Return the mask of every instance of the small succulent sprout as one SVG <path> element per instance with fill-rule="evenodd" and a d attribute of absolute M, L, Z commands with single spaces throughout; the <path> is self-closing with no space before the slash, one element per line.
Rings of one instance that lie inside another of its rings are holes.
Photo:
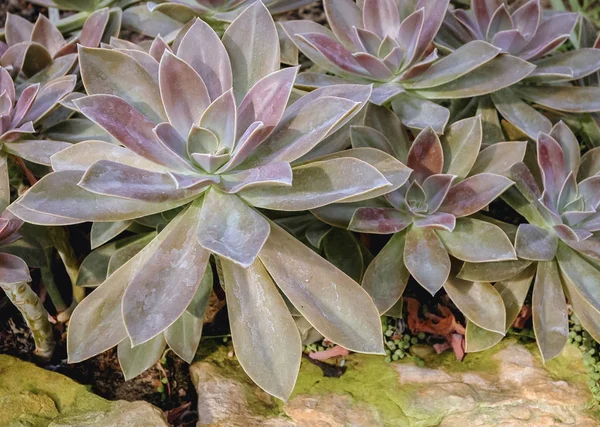
<path fill-rule="evenodd" d="M 351 0 L 325 0 L 324 5 L 331 30 L 310 21 L 290 21 L 282 23 L 283 29 L 301 52 L 333 76 L 310 72 L 299 75 L 297 86 L 311 88 L 337 83 L 341 77 L 347 81 L 375 83 L 371 101 L 379 105 L 394 100 L 392 105 L 408 126 L 422 129 L 431 124 L 439 134 L 443 131 L 443 126 L 448 119 L 448 110 L 426 99 L 448 99 L 470 97 L 486 94 L 514 84 L 532 72 L 534 67 L 521 59 L 508 55 L 499 55 L 501 49 L 483 41 L 476 41 L 465 45 L 441 60 L 432 44 L 446 13 L 448 0 L 421 0 L 414 2 L 403 0 L 368 0 L 356 3 Z"/>
<path fill-rule="evenodd" d="M 515 251 L 508 237 L 500 227 L 482 217 L 472 217 L 513 185 L 512 181 L 502 175 L 512 164 L 521 160 L 525 153 L 525 142 L 512 142 L 495 144 L 481 151 L 482 129 L 480 117 L 461 120 L 450 126 L 442 140 L 429 128 L 422 131 L 410 145 L 397 117 L 390 111 L 381 107 L 369 106 L 365 123 L 375 127 L 353 127 L 352 132 L 352 146 L 376 146 L 407 164 L 413 171 L 409 179 L 403 186 L 381 198 L 353 205 L 336 205 L 313 210 L 314 214 L 325 222 L 361 233 L 392 234 L 392 238 L 366 269 L 362 283 L 382 315 L 396 304 L 403 292 L 410 275 L 432 295 L 443 287 L 464 314 L 485 329 L 499 331 L 504 329 L 504 306 L 499 295 L 488 282 L 469 283 L 451 276 L 451 256 L 459 260 L 474 263 L 491 263 L 516 259 Z M 490 156 L 496 157 L 497 162 L 489 163 Z"/>
<path fill-rule="evenodd" d="M 48 174 L 10 206 L 13 213 L 29 222 L 46 225 L 64 225 L 93 221 L 97 223 L 127 221 L 180 208 L 179 213 L 147 246 L 120 267 L 75 308 L 68 334 L 68 352 L 71 363 L 83 360 L 117 345 L 133 352 L 139 345 L 161 345 L 160 336 L 183 314 L 200 287 L 211 254 L 215 256 L 224 274 L 234 346 L 241 364 L 253 380 L 270 393 L 285 400 L 291 393 L 300 364 L 301 341 L 279 289 L 312 325 L 328 339 L 350 350 L 371 353 L 383 353 L 378 313 L 367 293 L 353 280 L 266 218 L 257 208 L 285 211 L 301 211 L 339 202 L 367 199 L 402 186 L 411 171 L 398 160 L 375 149 L 343 152 L 334 157 L 296 162 L 359 113 L 370 97 L 370 85 L 335 85 L 316 90 L 288 104 L 298 69 L 280 69 L 279 46 L 274 21 L 263 3 L 255 2 L 231 23 L 221 40 L 208 24 L 197 19 L 173 50 L 166 47 L 151 49 L 145 65 L 131 56 L 138 50 L 80 48 L 81 77 L 88 95 L 72 101 L 79 111 L 114 137 L 121 145 L 98 141 L 82 141 L 52 156 L 53 173 Z M 147 70 L 151 62 L 159 64 L 156 76 Z M 54 196 L 49 201 L 46 195 L 51 187 Z M 249 31 L 255 31 L 256 38 L 248 38 Z M 270 340 L 281 343 L 275 349 Z"/>
<path fill-rule="evenodd" d="M 465 279 L 497 281 L 496 286 L 505 299 L 507 311 L 507 329 L 512 324 L 522 305 L 530 285 L 535 276 L 532 301 L 533 325 L 536 337 L 543 359 L 548 360 L 560 354 L 568 339 L 568 314 L 564 288 L 568 295 L 572 308 L 593 336 L 599 339 L 600 304 L 594 293 L 600 276 L 597 269 L 600 262 L 600 239 L 597 235 L 599 214 L 595 211 L 599 206 L 598 189 L 600 182 L 597 149 L 591 150 L 581 160 L 578 141 L 572 132 L 562 121 L 554 126 L 549 134 L 540 133 L 537 142 L 537 164 L 532 165 L 533 173 L 523 162 L 511 166 L 510 175 L 516 184 L 503 194 L 503 199 L 525 218 L 528 222 L 519 226 L 514 237 L 516 251 L 519 261 L 502 263 L 495 266 L 481 265 L 477 268 L 466 263 L 458 276 Z M 498 342 L 502 338 L 479 330 L 476 326 L 467 327 L 467 347 L 474 351 L 484 349 Z"/>
<path fill-rule="evenodd" d="M 11 154 L 35 163 L 49 166 L 51 155 L 71 145 L 60 141 L 37 139 L 33 138 L 38 123 L 47 116 L 57 107 L 59 102 L 74 89 L 76 82 L 76 77 L 71 75 L 60 77 L 47 83 L 43 87 L 38 83 L 26 87 L 18 94 L 10 75 L 6 69 L 0 67 L 0 157 Z M 8 170 L 1 172 L 1 179 L 8 182 Z"/>
<path fill-rule="evenodd" d="M 589 40 L 574 50 L 555 53 L 572 34 L 579 17 L 578 13 L 562 12 L 545 15 L 539 0 L 530 0 L 512 9 L 500 0 L 471 0 L 471 10 L 458 9 L 448 12 L 435 42 L 443 50 L 453 53 L 477 40 L 486 41 L 508 53 L 535 65 L 535 69 L 516 85 L 502 90 L 492 91 L 491 98 L 497 110 L 503 117 L 520 131 L 535 140 L 539 132 L 549 133 L 552 125 L 549 119 L 528 104 L 533 103 L 550 110 L 576 114 L 600 111 L 600 89 L 593 84 L 578 87 L 571 84 L 600 71 L 600 50 Z M 589 27 L 581 24 L 585 30 L 589 34 Z"/>
<path fill-rule="evenodd" d="M 92 47 L 98 46 L 103 39 L 118 34 L 120 27 L 120 19 L 111 16 L 114 12 L 105 8 L 96 11 L 87 18 L 79 34 L 66 40 L 60 31 L 48 18 L 40 14 L 35 24 L 31 23 L 18 15 L 8 14 L 6 22 L 5 33 L 6 44 L 0 41 L 0 66 L 9 69 L 14 78 L 22 74 L 32 83 L 44 83 L 65 75 L 74 69 L 77 58 L 77 44 Z M 118 21 L 118 25 L 109 25 L 112 21 Z"/>

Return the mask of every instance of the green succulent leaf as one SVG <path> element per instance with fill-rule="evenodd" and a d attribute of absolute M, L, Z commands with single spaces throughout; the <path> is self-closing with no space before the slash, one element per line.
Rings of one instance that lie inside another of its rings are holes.
<path fill-rule="evenodd" d="M 567 342 L 568 334 L 568 315 L 565 297 L 558 267 L 555 261 L 542 261 L 537 263 L 537 270 L 532 299 L 533 325 L 536 338 L 542 357 L 545 362 L 559 355 L 562 351 Z"/>
<path fill-rule="evenodd" d="M 164 338 L 169 347 L 180 357 L 188 363 L 192 363 L 201 339 L 203 326 L 202 318 L 198 318 L 187 311 L 185 311 L 174 323 L 165 330 L 164 334 Z"/>
<path fill-rule="evenodd" d="M 166 347 L 165 337 L 161 334 L 149 341 L 134 347 L 132 347 L 131 341 L 127 338 L 120 343 L 117 347 L 118 360 L 126 381 L 134 378 L 153 366 L 160 358 Z"/>
<path fill-rule="evenodd" d="M 228 303 L 228 310 L 234 347 L 238 359 L 244 370 L 254 382 L 270 394 L 284 401 L 288 399 L 292 391 L 299 371 L 302 347 L 301 339 L 292 317 L 283 299 L 261 261 L 257 260 L 246 269 L 226 260 L 222 260 L 223 273 Z M 277 346 L 272 344 L 278 342 Z"/>
<path fill-rule="evenodd" d="M 378 312 L 370 297 L 356 282 L 276 225 L 271 222 L 271 234 L 258 257 L 277 285 L 285 295 L 307 320 L 324 336 L 331 341 L 350 350 L 366 353 L 384 354 L 380 330 L 381 326 Z"/>

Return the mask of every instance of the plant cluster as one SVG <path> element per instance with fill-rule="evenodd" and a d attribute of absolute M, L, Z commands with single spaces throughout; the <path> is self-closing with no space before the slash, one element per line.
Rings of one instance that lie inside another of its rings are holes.
<path fill-rule="evenodd" d="M 545 13 L 539 0 L 530 0 L 511 7 L 501 0 L 472 0 L 469 8 L 456 8 L 445 0 L 323 0 L 329 28 L 310 21 L 274 21 L 272 15 L 307 4 L 304 0 L 247 1 L 177 0 L 163 2 L 35 0 L 51 9 L 51 20 L 41 16 L 34 25 L 12 15 L 8 16 L 0 61 L 0 208 L 0 284 L 28 320 L 40 355 L 51 353 L 52 338 L 45 311 L 29 285 L 28 266 L 42 268 L 42 278 L 57 312 L 68 318 L 68 359 L 74 364 L 116 346 L 126 380 L 155 365 L 167 348 L 191 363 L 201 339 L 204 315 L 215 282 L 224 288 L 234 350 L 245 372 L 265 391 L 285 401 L 293 390 L 304 348 L 322 340 L 350 351 L 386 355 L 390 361 L 405 357 L 425 336 L 397 333 L 397 321 L 385 320 L 385 344 L 381 332 L 381 316 L 401 317 L 402 296 L 411 280 L 432 295 L 444 293 L 466 319 L 465 352 L 486 350 L 501 340 L 516 319 L 531 289 L 533 328 L 544 361 L 559 355 L 569 338 L 568 303 L 592 338 L 600 339 L 600 151 L 600 50 L 592 22 L 572 12 Z M 67 309 L 48 269 L 48 256 L 56 250 L 72 281 L 74 303 Z M 65 231 L 91 221 L 90 254 L 76 267 Z M 519 226 L 498 220 L 493 203 L 504 203 L 514 210 Z M 118 38 L 122 27 L 148 36 L 140 43 Z M 312 62 L 309 67 L 297 67 L 299 51 Z M 57 9 L 75 9 L 76 14 L 60 18 Z M 447 337 L 456 336 L 454 316 Z M 15 233 L 24 222 L 22 239 Z"/>

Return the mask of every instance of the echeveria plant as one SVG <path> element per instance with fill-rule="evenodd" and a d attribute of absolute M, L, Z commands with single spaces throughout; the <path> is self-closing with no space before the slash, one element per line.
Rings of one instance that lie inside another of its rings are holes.
<path fill-rule="evenodd" d="M 98 46 L 103 39 L 118 35 L 120 28 L 120 16 L 116 23 L 111 19 L 111 12 L 106 8 L 93 12 L 85 21 L 79 34 L 66 41 L 58 28 L 41 14 L 34 25 L 18 15 L 8 14 L 6 22 L 5 33 L 6 44 L 0 41 L 0 65 L 5 68 L 9 68 L 14 78 L 18 77 L 22 73 L 26 78 L 30 78 L 29 83 L 43 83 L 65 75 L 74 69 L 77 58 L 77 45 L 92 47 Z"/>
<path fill-rule="evenodd" d="M 567 291 L 571 307 L 593 337 L 600 338 L 598 327 L 600 318 L 599 305 L 597 298 L 598 268 L 600 261 L 599 226 L 597 209 L 600 203 L 599 194 L 600 176 L 597 149 L 591 150 L 580 160 L 579 144 L 570 129 L 560 121 L 549 134 L 540 134 L 537 140 L 537 164 L 531 165 L 534 173 L 523 163 L 518 163 L 511 167 L 510 174 L 516 185 L 503 194 L 503 198 L 527 220 L 527 224 L 521 224 L 514 235 L 515 249 L 520 261 L 476 266 L 466 264 L 458 276 L 468 280 L 483 280 L 499 282 L 496 286 L 506 300 L 508 327 L 521 309 L 531 282 L 535 276 L 532 300 L 533 324 L 539 348 L 545 361 L 558 355 L 567 343 L 568 329 L 568 316 L 567 305 L 563 289 Z M 472 351 L 486 348 L 498 342 L 501 337 L 472 328 L 467 328 L 467 343 Z M 541 184 L 535 177 L 541 176 Z"/>
<path fill-rule="evenodd" d="M 14 214 L 32 223 L 62 226 L 86 221 L 105 222 L 129 220 L 182 207 L 180 213 L 139 253 L 118 269 L 74 310 L 68 337 L 69 360 L 76 363 L 125 341 L 129 347 L 162 344 L 162 335 L 185 311 L 197 292 L 211 253 L 215 255 L 225 281 L 234 346 L 242 366 L 259 385 L 282 399 L 290 395 L 300 363 L 300 338 L 277 286 L 315 328 L 330 340 L 355 351 L 380 354 L 383 350 L 377 311 L 368 295 L 351 279 L 273 223 L 255 208 L 289 211 L 312 209 L 335 202 L 365 199 L 400 187 L 410 172 L 402 163 L 379 151 L 341 153 L 338 157 L 290 165 L 355 115 L 370 96 L 370 87 L 362 85 L 338 85 L 316 90 L 287 106 L 297 70 L 293 68 L 279 70 L 279 47 L 274 22 L 264 5 L 255 2 L 229 26 L 221 41 L 208 25 L 198 19 L 184 36 L 175 53 L 165 49 L 160 61 L 157 81 L 133 57 L 113 49 L 80 49 L 81 75 L 88 95 L 73 101 L 79 111 L 107 131 L 124 146 L 94 140 L 76 144 L 51 157 L 54 172 L 44 177 L 10 207 Z"/>
<path fill-rule="evenodd" d="M 439 59 L 437 49 L 433 48 L 432 43 L 446 13 L 448 0 L 420 0 L 416 2 L 404 0 L 367 0 L 356 3 L 351 0 L 325 0 L 324 5 L 331 30 L 311 21 L 291 21 L 282 23 L 284 30 L 300 50 L 317 65 L 334 76 L 311 72 L 300 74 L 297 86 L 312 88 L 337 83 L 342 80 L 376 84 L 370 101 L 381 105 L 394 99 L 393 107 L 407 126 L 422 129 L 430 125 L 440 134 L 449 117 L 448 109 L 426 100 L 463 98 L 481 95 L 509 86 L 521 80 L 533 71 L 534 67 L 521 59 L 501 53 L 501 49 L 481 40 L 467 44 L 446 57 Z"/>
<path fill-rule="evenodd" d="M 579 15 L 575 13 L 561 12 L 545 15 L 539 0 L 531 0 L 512 9 L 500 0 L 471 0 L 471 11 L 457 9 L 448 13 L 436 40 L 439 47 L 448 51 L 453 51 L 476 40 L 486 40 L 505 52 L 534 64 L 536 68 L 518 84 L 507 89 L 494 91 L 491 98 L 497 109 L 505 119 L 529 137 L 535 139 L 539 132 L 549 133 L 552 126 L 551 121 L 527 103 L 532 103 L 553 111 L 570 114 L 590 113 L 600 110 L 600 104 L 597 100 L 600 94 L 596 86 L 577 87 L 574 83 L 600 70 L 600 49 L 583 43 L 578 49 L 555 53 L 569 38 L 575 28 Z"/>
<path fill-rule="evenodd" d="M 373 299 L 381 314 L 387 312 L 400 299 L 410 276 L 433 295 L 443 287 L 466 317 L 486 329 L 499 331 L 504 329 L 504 306 L 500 297 L 489 283 L 481 282 L 466 284 L 451 275 L 451 257 L 473 263 L 488 263 L 516 259 L 515 251 L 509 239 L 501 228 L 482 217 L 473 217 L 513 184 L 504 175 L 510 166 L 523 159 L 526 144 L 522 142 L 508 142 L 495 144 L 480 151 L 482 140 L 482 125 L 479 117 L 459 121 L 450 126 L 442 140 L 429 128 L 422 131 L 411 144 L 402 130 L 399 121 L 389 110 L 372 106 L 367 113 L 366 126 L 352 127 L 352 142 L 354 147 L 367 146 L 377 147 L 407 164 L 413 171 L 406 184 L 381 198 L 355 205 L 335 205 L 314 210 L 316 216 L 333 225 L 345 227 L 355 232 L 394 235 L 366 269 L 362 283 Z M 501 314 L 500 319 L 490 313 Z"/>
<path fill-rule="evenodd" d="M 19 96 L 10 75 L 6 69 L 0 67 L 0 158 L 5 158 L 8 153 L 32 162 L 49 166 L 51 155 L 65 148 L 71 144 L 59 141 L 35 139 L 36 125 L 57 107 L 59 101 L 72 91 L 76 83 L 76 77 L 71 75 L 61 77 L 51 81 L 42 86 L 38 83 L 34 84 L 23 89 Z M 8 182 L 8 169 L 3 169 L 0 173 L 0 180 Z"/>

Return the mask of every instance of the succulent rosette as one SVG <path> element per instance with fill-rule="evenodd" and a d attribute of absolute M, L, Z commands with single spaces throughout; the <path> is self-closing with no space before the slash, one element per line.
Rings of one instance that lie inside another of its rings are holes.
<path fill-rule="evenodd" d="M 19 96 L 8 70 L 0 67 L 0 158 L 6 164 L 6 154 L 14 155 L 37 164 L 50 166 L 50 156 L 71 145 L 65 142 L 35 138 L 36 126 L 56 108 L 59 102 L 72 91 L 76 83 L 76 77 L 72 75 L 60 77 L 49 82 L 42 86 L 38 83 L 25 87 Z M 8 182 L 8 169 L 4 166 L 0 171 L 0 179 Z"/>
<path fill-rule="evenodd" d="M 300 51 L 329 74 L 310 72 L 300 74 L 296 84 L 301 87 L 312 88 L 338 83 L 342 80 L 375 84 L 371 101 L 380 105 L 392 101 L 392 107 L 401 117 L 407 126 L 422 129 L 430 125 L 440 134 L 449 118 L 449 111 L 444 107 L 428 100 L 463 98 L 486 94 L 514 84 L 530 74 L 535 67 L 523 60 L 510 55 L 501 53 L 501 49 L 483 41 L 468 43 L 445 57 L 439 59 L 437 49 L 433 48 L 432 43 L 441 25 L 448 6 L 448 0 L 420 0 L 416 2 L 404 0 L 366 0 L 355 3 L 351 0 L 325 0 L 324 5 L 331 30 L 313 22 L 307 21 L 291 21 L 282 23 L 283 28 Z"/>
<path fill-rule="evenodd" d="M 330 224 L 357 232 L 376 234 L 392 234 L 391 239 L 367 268 L 361 284 L 372 297 L 380 313 L 384 314 L 398 302 L 411 276 L 432 295 L 443 288 L 466 317 L 484 329 L 504 333 L 504 305 L 500 296 L 489 283 L 482 281 L 470 283 L 455 277 L 451 272 L 451 258 L 474 263 L 497 263 L 507 260 L 516 260 L 515 250 L 503 229 L 483 216 L 474 216 L 505 191 L 514 183 L 504 176 L 511 165 L 522 160 L 525 153 L 526 142 L 504 142 L 491 145 L 480 151 L 482 140 L 482 127 L 480 117 L 461 120 L 450 126 L 441 140 L 431 128 L 422 130 L 411 145 L 394 113 L 384 108 L 369 106 L 364 126 L 352 127 L 352 142 L 354 147 L 375 146 L 407 164 L 413 171 L 408 181 L 400 188 L 378 199 L 351 205 L 334 205 L 312 210 L 315 215 Z"/>
<path fill-rule="evenodd" d="M 18 15 L 7 14 L 5 33 L 6 43 L 0 42 L 0 66 L 8 68 L 15 79 L 22 74 L 31 83 L 43 83 L 65 75 L 74 69 L 77 58 L 77 44 L 92 47 L 98 46 L 103 39 L 107 40 L 112 36 L 117 36 L 120 29 L 120 15 L 116 18 L 112 16 L 115 12 L 103 8 L 88 16 L 79 35 L 66 40 L 59 29 L 41 14 L 34 25 Z"/>
<path fill-rule="evenodd" d="M 561 121 L 547 134 L 540 133 L 537 142 L 537 164 L 531 166 L 531 170 L 522 162 L 511 167 L 509 174 L 516 184 L 501 197 L 528 221 L 511 232 L 519 260 L 504 263 L 473 265 L 467 262 L 457 276 L 466 280 L 481 280 L 497 282 L 495 286 L 502 295 L 506 305 L 507 328 L 512 324 L 519 312 L 534 278 L 532 301 L 533 325 L 538 345 L 545 361 L 560 354 L 568 339 L 568 313 L 565 289 L 572 309 L 592 336 L 599 338 L 600 306 L 596 297 L 600 260 L 599 212 L 600 156 L 598 148 L 591 150 L 580 159 L 579 144 L 570 129 Z M 482 331 L 473 324 L 467 327 L 467 351 L 477 351 L 490 347 L 500 340 L 502 336 Z"/>
<path fill-rule="evenodd" d="M 293 163 L 356 115 L 371 95 L 369 85 L 339 85 L 318 89 L 288 105 L 297 68 L 279 69 L 279 46 L 275 25 L 267 9 L 259 1 L 246 9 L 228 28 L 221 41 L 209 25 L 197 19 L 173 51 L 164 48 L 155 77 L 138 60 L 116 49 L 80 48 L 81 77 L 88 95 L 72 101 L 78 110 L 118 140 L 122 146 L 101 141 L 80 142 L 52 156 L 53 173 L 48 174 L 9 207 L 14 214 L 29 222 L 46 225 L 65 225 L 86 222 L 120 222 L 178 209 L 179 213 L 145 248 L 115 271 L 74 310 L 68 334 L 69 361 L 82 361 L 114 346 L 130 360 L 143 352 L 155 362 L 166 342 L 173 348 L 193 347 L 194 352 L 200 337 L 196 334 L 169 334 L 198 292 L 207 292 L 201 284 L 210 254 L 215 255 L 225 283 L 231 327 L 236 354 L 249 376 L 268 392 L 284 400 L 291 393 L 300 364 L 301 341 L 280 291 L 323 336 L 349 349 L 369 353 L 383 352 L 377 308 L 358 284 L 264 216 L 257 208 L 297 212 L 334 203 L 366 199 L 399 188 L 411 171 L 394 157 L 374 149 L 349 152 L 300 164 Z M 198 338 L 195 343 L 168 341 L 189 339 Z"/>
<path fill-rule="evenodd" d="M 437 45 L 442 49 L 452 51 L 476 40 L 484 40 L 500 48 L 504 52 L 518 57 L 535 65 L 535 70 L 515 86 L 492 93 L 491 98 L 496 108 L 504 118 L 532 139 L 536 139 L 539 132 L 549 133 L 552 125 L 549 119 L 532 107 L 530 103 L 551 111 L 570 114 L 579 114 L 600 111 L 600 90 L 596 85 L 575 85 L 582 79 L 600 70 L 600 50 L 592 46 L 581 45 L 578 49 L 561 52 L 556 52 L 571 36 L 579 18 L 578 13 L 562 12 L 545 14 L 539 0 L 531 0 L 511 10 L 502 0 L 472 0 L 470 12 L 460 9 L 448 12 L 436 40 Z"/>

